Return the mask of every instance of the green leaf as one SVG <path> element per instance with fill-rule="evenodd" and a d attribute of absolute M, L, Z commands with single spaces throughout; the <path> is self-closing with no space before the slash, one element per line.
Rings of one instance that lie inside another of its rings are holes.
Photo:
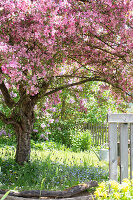
<path fill-rule="evenodd" d="M 0 199 L 3 200 L 7 197 L 10 192 L 10 189 L 9 191 L 5 193 L 3 197 Z"/>

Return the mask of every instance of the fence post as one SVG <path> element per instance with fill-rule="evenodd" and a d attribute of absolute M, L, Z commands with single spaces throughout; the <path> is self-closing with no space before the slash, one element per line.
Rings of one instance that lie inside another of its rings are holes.
<path fill-rule="evenodd" d="M 128 124 L 126 123 L 127 124 L 123 123 L 123 125 L 121 122 L 120 127 L 120 181 L 121 183 L 124 178 L 128 178 Z"/>
<path fill-rule="evenodd" d="M 118 131 L 117 124 L 120 123 L 120 180 L 121 182 L 124 178 L 128 178 L 128 123 L 130 123 L 130 178 L 132 178 L 133 176 L 133 114 L 108 114 L 109 132 L 109 178 L 117 181 L 117 133 Z"/>
<path fill-rule="evenodd" d="M 117 124 L 115 123 L 110 123 L 109 126 L 109 173 L 110 171 L 109 176 L 109 178 L 113 180 L 116 180 L 117 182 L 117 169 L 116 171 L 117 167 Z"/>
<path fill-rule="evenodd" d="M 130 179 L 133 179 L 133 122 L 130 126 L 131 135 L 130 136 Z"/>

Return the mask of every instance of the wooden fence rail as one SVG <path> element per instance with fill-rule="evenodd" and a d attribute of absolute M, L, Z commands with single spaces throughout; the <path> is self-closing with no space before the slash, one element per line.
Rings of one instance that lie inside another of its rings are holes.
<path fill-rule="evenodd" d="M 118 148 L 118 135 L 120 132 L 120 183 L 124 178 L 128 178 L 128 144 L 130 140 L 130 177 L 132 180 L 133 176 L 133 114 L 108 114 L 109 132 L 109 173 L 110 179 L 116 180 L 117 182 L 118 178 L 117 162 Z M 130 128 L 129 130 L 129 126 L 130 124 Z"/>

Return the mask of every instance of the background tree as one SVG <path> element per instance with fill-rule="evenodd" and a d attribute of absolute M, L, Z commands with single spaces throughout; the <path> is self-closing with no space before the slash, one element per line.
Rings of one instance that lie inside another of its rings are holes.
<path fill-rule="evenodd" d="M 131 36 L 132 32 L 132 12 L 131 10 L 133 2 L 131 0 L 127 1 L 119 0 L 89 1 L 85 2 L 70 0 L 66 1 L 40 0 L 22 0 L 18 1 L 12 0 L 4 0 L 0 2 L 0 88 L 4 103 L 9 109 L 8 115 L 0 111 L 0 119 L 7 124 L 12 124 L 16 133 L 17 140 L 16 161 L 21 164 L 30 159 L 30 135 L 33 130 L 34 118 L 34 106 L 41 100 L 49 96 L 54 104 L 59 103 L 59 92 L 64 89 L 72 87 L 92 81 L 101 81 L 112 86 L 113 95 L 125 98 L 130 102 L 133 89 L 132 63 L 132 40 Z M 11 91 L 15 91 L 16 99 L 11 96 Z M 46 103 L 46 108 L 49 103 L 47 98 Z"/>
<path fill-rule="evenodd" d="M 110 88 L 108 85 L 104 86 L 104 92 L 100 92 L 104 85 L 100 82 L 89 82 L 75 88 L 68 88 L 64 90 L 59 94 L 60 102 L 56 105 L 51 102 L 51 105 L 45 109 L 46 102 L 38 102 L 35 108 L 35 119 L 34 127 L 32 135 L 32 139 L 44 141 L 45 140 L 50 140 L 67 145 L 69 148 L 71 144 L 70 139 L 71 135 L 77 132 L 77 130 L 82 130 L 83 133 L 83 127 L 90 126 L 100 127 L 106 125 L 107 121 L 107 112 L 127 112 L 127 108 L 128 106 L 125 101 L 118 99 L 115 100 L 112 96 L 109 89 Z M 50 99 L 46 100 L 50 103 Z"/>

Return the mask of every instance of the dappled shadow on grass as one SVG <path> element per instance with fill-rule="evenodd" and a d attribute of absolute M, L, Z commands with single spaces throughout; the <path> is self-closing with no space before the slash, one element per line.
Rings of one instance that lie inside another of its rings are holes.
<path fill-rule="evenodd" d="M 9 189 L 28 190 L 32 189 L 47 190 L 63 190 L 74 185 L 76 185 L 80 183 L 86 182 L 90 180 L 95 180 L 99 182 L 103 180 L 108 180 L 108 172 L 101 168 L 102 167 L 98 167 L 83 165 L 77 165 L 74 161 L 72 165 L 68 165 L 67 162 L 59 162 L 60 158 L 55 160 L 56 161 L 51 160 L 50 153 L 48 156 L 44 158 L 40 158 L 36 157 L 32 162 L 26 163 L 22 166 L 20 166 L 16 163 L 15 162 L 12 156 L 8 155 L 4 158 L 0 158 L 0 164 L 1 168 L 0 177 L 0 188 L 3 189 Z"/>

